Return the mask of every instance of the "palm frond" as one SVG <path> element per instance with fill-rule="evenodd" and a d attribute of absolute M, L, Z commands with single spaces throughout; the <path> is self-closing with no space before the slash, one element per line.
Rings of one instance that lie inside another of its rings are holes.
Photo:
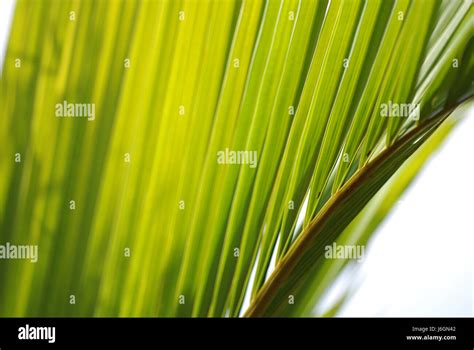
<path fill-rule="evenodd" d="M 389 180 L 407 185 L 415 172 L 397 171 L 408 160 L 418 170 L 436 144 L 449 130 L 440 126 L 459 105 L 473 96 L 473 9 L 470 0 L 322 0 L 240 1 L 154 0 L 150 1 L 18 0 L 1 78 L 0 222 L 0 242 L 39 245 L 39 262 L 0 260 L 0 314 L 6 316 L 229 316 L 276 316 L 308 314 L 323 291 L 314 287 L 328 268 L 322 254 L 324 246 L 344 237 L 364 213 L 371 216 L 370 201 Z M 55 107 L 64 102 L 95 105 L 95 118 L 56 118 Z M 392 103 L 419 106 L 419 114 L 396 118 L 381 117 L 381 105 Z M 234 157 L 220 163 L 219 156 L 242 157 L 239 165 Z M 250 307 L 244 308 L 245 296 L 250 297 Z M 422 146 L 422 156 L 411 157 Z M 372 224 L 363 237 L 376 228 Z M 287 303 L 291 294 L 296 304 Z"/>

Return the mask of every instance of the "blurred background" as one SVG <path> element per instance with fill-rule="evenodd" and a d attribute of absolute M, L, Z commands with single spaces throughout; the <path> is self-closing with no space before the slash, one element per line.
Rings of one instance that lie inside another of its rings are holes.
<path fill-rule="evenodd" d="M 474 110 L 471 106 L 464 118 L 448 137 L 444 143 L 428 162 L 386 219 L 367 246 L 365 258 L 357 272 L 358 283 L 352 297 L 340 312 L 340 316 L 356 317 L 383 316 L 406 317 L 465 317 L 474 315 L 474 270 L 473 239 L 474 187 L 472 181 L 474 177 L 474 166 L 472 153 L 474 149 Z M 348 282 L 347 274 L 355 272 L 348 269 L 327 297 L 328 301 L 337 296 L 339 292 Z"/>

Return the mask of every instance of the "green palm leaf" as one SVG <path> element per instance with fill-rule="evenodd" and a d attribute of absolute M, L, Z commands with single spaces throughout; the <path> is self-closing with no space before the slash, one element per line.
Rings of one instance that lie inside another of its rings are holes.
<path fill-rule="evenodd" d="M 402 0 L 348 0 L 158 1 L 18 0 L 1 78 L 0 225 L 0 243 L 39 245 L 39 261 L 0 260 L 0 314 L 4 316 L 237 316 L 306 316 L 346 263 L 324 261 L 323 248 L 334 241 L 355 240 L 366 241 L 390 208 L 378 205 L 389 187 L 399 195 L 450 129 L 444 122 L 459 105 L 473 97 L 473 10 L 470 1 Z M 64 102 L 94 104 L 95 118 L 56 118 L 55 107 Z M 381 116 L 381 106 L 392 103 L 418 106 L 419 115 L 388 118 Z M 218 157 L 235 152 L 251 157 L 236 165 L 227 158 L 223 165 Z M 247 295 L 250 307 L 243 306 Z"/>

